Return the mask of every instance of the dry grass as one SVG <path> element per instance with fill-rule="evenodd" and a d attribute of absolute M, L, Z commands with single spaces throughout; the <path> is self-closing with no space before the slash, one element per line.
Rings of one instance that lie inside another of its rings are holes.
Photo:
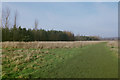
<path fill-rule="evenodd" d="M 3 66 L 10 67 L 11 67 L 11 65 L 15 66 L 13 67 L 13 71 L 17 72 L 22 70 L 25 69 L 29 68 L 31 65 L 29 64 L 27 63 L 30 63 L 35 60 L 36 61 L 38 59 L 44 60 L 43 59 L 45 58 L 43 58 L 45 54 L 42 53 L 39 49 L 37 50 L 31 50 L 25 49 L 27 50 L 17 50 L 11 51 L 7 52 L 9 51 L 2 52 L 5 54 L 2 54 L 2 60 L 3 64 L 2 62 L 3 68 L 3 72 L 4 74 L 4 69 L 5 67 Z M 35 62 L 36 66 L 37 65 L 41 65 L 43 63 L 39 63 Z M 24 67 L 25 68 L 21 68 L 20 66 L 24 66 Z M 28 64 L 27 66 L 26 66 L 23 65 Z"/>
<path fill-rule="evenodd" d="M 108 41 L 108 45 L 111 46 L 118 47 L 118 41 Z"/>
<path fill-rule="evenodd" d="M 118 41 L 108 41 L 108 44 L 107 45 L 111 47 L 112 50 L 117 50 L 118 52 Z"/>
<path fill-rule="evenodd" d="M 45 42 L 2 42 L 2 48 L 21 48 L 28 49 L 32 48 L 39 49 L 47 49 L 62 48 L 67 48 L 80 47 L 91 44 L 95 44 L 100 42 L 102 41 L 76 41 L 66 42 L 68 41 L 64 42 L 66 41 L 62 42 L 64 41 L 60 42 L 62 41 L 52 42 L 47 42 L 43 41 Z"/>
<path fill-rule="evenodd" d="M 111 49 L 112 50 L 116 52 L 117 53 L 116 56 L 118 56 L 118 41 L 108 41 L 107 46 L 109 46 Z"/>

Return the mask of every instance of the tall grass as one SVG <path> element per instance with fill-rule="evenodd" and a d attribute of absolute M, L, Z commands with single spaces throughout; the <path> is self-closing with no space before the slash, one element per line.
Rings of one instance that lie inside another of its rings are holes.
<path fill-rule="evenodd" d="M 118 51 L 118 41 L 108 41 L 108 44 L 107 45 L 113 50 Z"/>
<path fill-rule="evenodd" d="M 2 48 L 21 48 L 28 49 L 32 48 L 39 49 L 47 49 L 62 48 L 67 48 L 80 47 L 91 44 L 95 44 L 101 42 L 99 41 L 76 41 L 66 42 L 68 41 L 64 42 L 66 41 L 62 42 L 64 41 L 51 42 L 47 42 L 43 41 L 44 42 L 39 42 L 35 41 L 37 42 L 2 42 Z"/>

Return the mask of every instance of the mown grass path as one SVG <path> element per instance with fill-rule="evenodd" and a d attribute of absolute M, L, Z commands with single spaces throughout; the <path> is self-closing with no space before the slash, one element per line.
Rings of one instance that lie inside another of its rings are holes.
<path fill-rule="evenodd" d="M 117 53 L 112 52 L 109 47 L 106 46 L 106 43 L 98 43 L 100 44 L 90 45 L 82 48 L 68 49 L 69 50 L 60 49 L 62 50 L 58 49 L 52 51 L 60 54 L 62 54 L 62 52 L 67 53 L 67 52 L 71 54 L 72 52 L 72 57 L 69 58 L 65 60 L 64 60 L 63 64 L 62 62 L 56 63 L 57 65 L 56 67 L 48 70 L 48 73 L 47 71 L 43 73 L 42 74 L 39 70 L 33 74 L 32 73 L 32 77 L 41 77 L 58 78 L 114 78 L 118 77 L 118 60 L 116 55 Z"/>

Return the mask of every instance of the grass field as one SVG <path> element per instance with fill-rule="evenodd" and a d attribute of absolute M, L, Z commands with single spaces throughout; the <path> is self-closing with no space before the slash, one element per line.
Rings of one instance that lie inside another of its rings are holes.
<path fill-rule="evenodd" d="M 27 48 L 29 49 L 24 48 L 20 48 L 16 47 L 16 48 L 5 47 L 3 48 L 2 57 L 2 77 L 5 78 L 114 78 L 118 77 L 118 61 L 117 52 L 113 50 L 110 49 L 114 47 L 111 47 L 107 46 L 107 42 L 95 42 L 95 44 L 90 44 L 90 43 L 83 46 L 80 46 L 78 43 L 77 46 L 71 47 L 63 47 L 45 48 L 39 49 L 39 47 L 37 48 Z M 72 45 L 74 45 L 73 42 Z"/>

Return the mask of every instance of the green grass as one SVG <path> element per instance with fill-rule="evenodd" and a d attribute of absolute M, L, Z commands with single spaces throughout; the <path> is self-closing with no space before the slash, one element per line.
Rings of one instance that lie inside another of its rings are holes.
<path fill-rule="evenodd" d="M 24 58 L 26 55 L 22 58 L 21 57 L 21 61 L 23 61 L 23 63 L 18 65 L 18 69 L 20 70 L 15 71 L 13 70 L 17 64 L 13 61 L 8 58 L 3 59 L 4 64 L 3 65 L 3 74 L 4 72 L 3 78 L 10 77 L 23 77 L 44 78 L 114 78 L 118 77 L 118 59 L 115 52 L 111 51 L 109 47 L 106 46 L 106 43 L 101 43 L 97 44 L 85 46 L 81 48 L 65 48 L 49 49 L 42 49 L 40 54 L 38 54 L 36 50 L 32 50 L 32 51 L 36 51 L 34 53 L 34 55 L 30 61 L 28 62 L 24 62 Z M 5 52 L 2 54 L 10 55 L 16 52 Z M 42 55 L 38 58 L 36 58 L 36 55 Z M 30 50 L 27 51 L 31 54 L 31 50 Z M 23 53 L 25 53 L 24 50 Z M 48 51 L 47 53 L 45 52 Z M 22 52 L 21 53 L 22 55 Z"/>

